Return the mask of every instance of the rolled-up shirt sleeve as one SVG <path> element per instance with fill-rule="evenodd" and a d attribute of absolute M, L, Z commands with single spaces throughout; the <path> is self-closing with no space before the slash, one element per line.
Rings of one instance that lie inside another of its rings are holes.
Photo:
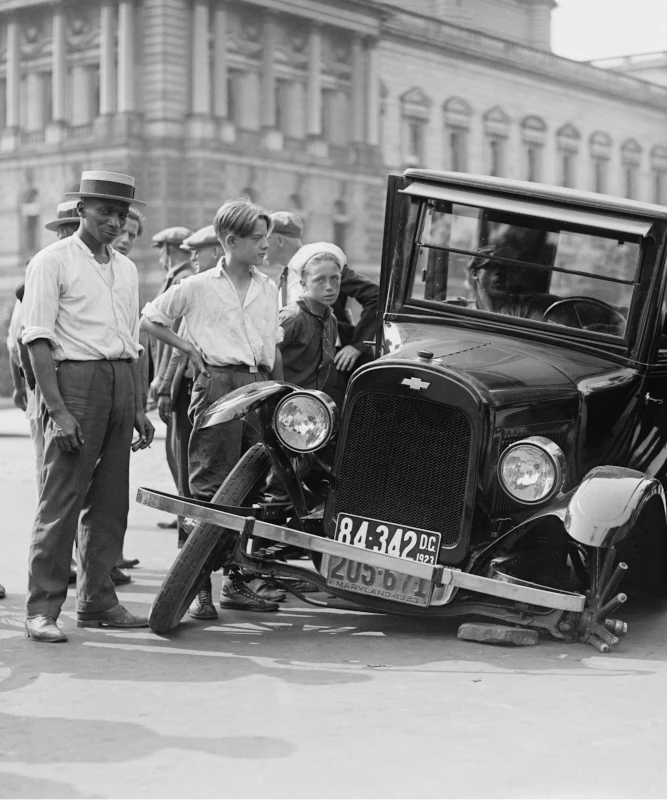
<path fill-rule="evenodd" d="M 152 322 L 169 327 L 179 318 L 186 314 L 190 306 L 190 300 L 188 288 L 188 281 L 184 280 L 170 288 L 151 302 L 146 303 L 142 311 L 142 315 Z"/>
<path fill-rule="evenodd" d="M 46 339 L 52 349 L 58 347 L 60 343 L 55 333 L 55 325 L 59 307 L 61 288 L 61 268 L 60 259 L 49 253 L 38 253 L 27 267 L 22 318 L 24 329 L 22 335 L 23 344 L 29 344 L 39 339 Z"/>

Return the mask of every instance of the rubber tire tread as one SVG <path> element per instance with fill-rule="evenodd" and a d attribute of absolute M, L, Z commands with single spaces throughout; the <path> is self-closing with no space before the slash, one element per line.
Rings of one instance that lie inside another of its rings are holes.
<path fill-rule="evenodd" d="M 227 537 L 236 535 L 235 531 L 219 527 L 209 523 L 199 523 L 193 529 L 179 552 L 153 602 L 149 616 L 149 626 L 157 634 L 167 633 L 177 627 L 196 596 L 202 577 L 212 571 L 221 545 Z M 210 502 L 231 505 L 245 505 L 250 497 L 261 488 L 270 466 L 270 458 L 263 445 L 259 443 L 252 446 L 242 457 Z"/>

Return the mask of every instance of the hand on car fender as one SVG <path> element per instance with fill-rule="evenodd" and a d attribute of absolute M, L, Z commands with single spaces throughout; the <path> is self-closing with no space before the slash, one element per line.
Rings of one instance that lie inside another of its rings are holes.
<path fill-rule="evenodd" d="M 340 371 L 348 371 L 352 370 L 361 353 L 358 349 L 351 345 L 343 346 L 334 357 L 334 366 Z"/>

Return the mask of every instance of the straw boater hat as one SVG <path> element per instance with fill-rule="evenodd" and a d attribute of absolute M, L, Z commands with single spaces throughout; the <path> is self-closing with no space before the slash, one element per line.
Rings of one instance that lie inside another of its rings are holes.
<path fill-rule="evenodd" d="M 86 197 L 113 200 L 136 205 L 146 205 L 146 203 L 135 198 L 135 182 L 132 176 L 117 173 L 102 171 L 84 171 L 81 176 L 80 187 L 78 191 L 64 193 L 68 196 L 80 198 Z"/>
<path fill-rule="evenodd" d="M 77 200 L 61 202 L 57 207 L 57 219 L 50 221 L 45 224 L 46 229 L 53 232 L 57 232 L 60 227 L 64 225 L 74 225 L 79 223 L 79 217 L 77 211 Z"/>

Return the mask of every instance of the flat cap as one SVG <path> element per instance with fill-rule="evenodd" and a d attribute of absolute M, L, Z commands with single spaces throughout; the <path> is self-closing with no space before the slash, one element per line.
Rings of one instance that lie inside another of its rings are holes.
<path fill-rule="evenodd" d="M 186 238 L 192 235 L 192 231 L 186 227 L 178 226 L 174 226 L 163 230 L 156 234 L 152 238 L 152 247 L 159 247 L 165 244 L 170 245 L 180 246 Z"/>
<path fill-rule="evenodd" d="M 270 217 L 272 224 L 272 228 L 271 232 L 280 234 L 294 238 L 302 239 L 303 235 L 303 222 L 300 217 L 290 212 L 282 211 L 271 213 Z"/>
<path fill-rule="evenodd" d="M 213 225 L 209 225 L 200 229 L 186 238 L 181 245 L 181 249 L 192 251 L 205 247 L 213 245 L 219 245 L 219 241 Z"/>

